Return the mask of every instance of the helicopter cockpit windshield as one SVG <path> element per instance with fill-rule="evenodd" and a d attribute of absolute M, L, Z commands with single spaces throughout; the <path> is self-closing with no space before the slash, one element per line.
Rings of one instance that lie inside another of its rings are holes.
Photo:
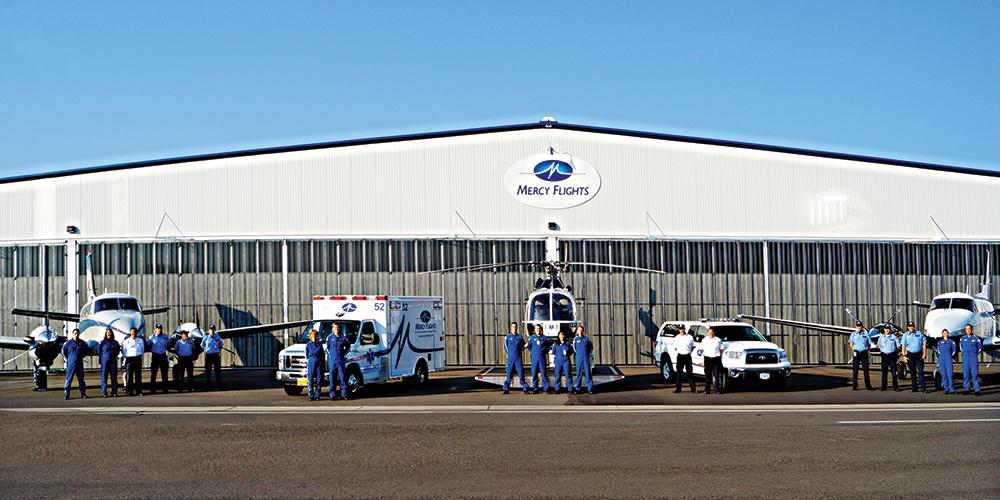
<path fill-rule="evenodd" d="M 528 322 L 547 321 L 567 321 L 571 322 L 575 321 L 574 301 L 568 295 L 557 292 L 550 293 L 540 293 L 534 296 L 529 304 L 528 311 Z"/>

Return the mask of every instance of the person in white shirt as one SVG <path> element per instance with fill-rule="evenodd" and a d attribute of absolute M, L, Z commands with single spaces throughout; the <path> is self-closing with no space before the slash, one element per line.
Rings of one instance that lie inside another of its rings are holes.
<path fill-rule="evenodd" d="M 704 368 L 706 380 L 705 387 L 705 394 L 709 394 L 714 387 L 716 394 L 721 394 L 720 385 L 721 387 L 722 365 L 723 342 L 721 338 L 716 337 L 713 328 L 707 329 L 707 335 L 702 341 L 702 348 L 704 356 Z"/>
<path fill-rule="evenodd" d="M 694 341 L 692 336 L 686 334 L 686 331 L 682 329 L 679 334 L 674 339 L 672 346 L 676 354 L 675 394 L 681 392 L 681 374 L 684 373 L 690 386 L 692 394 L 697 392 L 693 377 L 692 352 L 694 348 Z"/>
<path fill-rule="evenodd" d="M 144 340 L 137 337 L 137 328 L 131 328 L 129 337 L 125 339 L 122 345 L 123 352 L 126 359 L 126 395 L 131 396 L 135 393 L 142 397 L 141 377 L 142 361 L 145 344 Z"/>

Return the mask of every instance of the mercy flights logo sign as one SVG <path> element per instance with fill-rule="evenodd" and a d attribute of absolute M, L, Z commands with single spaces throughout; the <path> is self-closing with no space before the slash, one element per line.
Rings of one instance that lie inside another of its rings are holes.
<path fill-rule="evenodd" d="M 571 155 L 562 153 L 544 153 L 525 158 L 517 162 L 508 169 L 505 176 L 505 187 L 511 195 L 519 201 L 533 207 L 545 209 L 564 209 L 578 206 L 592 199 L 600 189 L 601 179 L 596 169 L 588 163 Z"/>

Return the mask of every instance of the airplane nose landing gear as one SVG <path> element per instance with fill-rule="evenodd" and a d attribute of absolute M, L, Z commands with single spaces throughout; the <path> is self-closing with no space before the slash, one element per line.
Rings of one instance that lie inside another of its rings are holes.
<path fill-rule="evenodd" d="M 33 373 L 34 382 L 36 386 L 34 391 L 47 391 L 47 371 L 36 366 Z"/>

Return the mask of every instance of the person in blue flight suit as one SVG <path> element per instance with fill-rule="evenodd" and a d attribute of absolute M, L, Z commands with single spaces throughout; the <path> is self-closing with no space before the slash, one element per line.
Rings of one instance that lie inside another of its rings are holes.
<path fill-rule="evenodd" d="M 309 342 L 306 343 L 305 350 L 307 361 L 307 376 L 309 401 L 318 401 L 321 387 L 325 358 L 324 348 L 323 344 L 318 341 L 318 332 L 314 329 L 309 330 Z"/>
<path fill-rule="evenodd" d="M 964 394 L 968 394 L 971 386 L 974 390 L 975 396 L 980 396 L 979 368 L 978 363 L 978 357 L 982 349 L 982 343 L 980 339 L 973 335 L 972 326 L 968 323 L 965 327 L 966 335 L 959 340 L 962 357 L 963 385 Z"/>
<path fill-rule="evenodd" d="M 885 325 L 881 334 L 877 342 L 877 346 L 880 350 L 881 356 L 881 372 L 882 379 L 880 391 L 887 391 L 887 384 L 888 374 L 891 373 L 892 377 L 892 386 L 894 391 L 899 391 L 896 367 L 899 354 L 900 342 L 898 338 L 892 334 L 890 325 Z"/>
<path fill-rule="evenodd" d="M 156 384 L 157 372 L 160 372 L 162 381 L 161 388 L 163 393 L 167 393 L 168 374 L 168 357 L 167 350 L 170 349 L 170 339 L 162 330 L 162 324 L 157 324 L 155 328 L 155 334 L 150 337 L 146 342 L 146 350 L 151 352 L 150 377 L 150 394 L 156 393 Z"/>
<path fill-rule="evenodd" d="M 542 327 L 539 323 L 534 326 L 534 334 L 528 339 L 528 347 L 530 355 L 531 367 L 531 377 L 532 393 L 538 394 L 538 378 L 540 377 L 543 390 L 547 393 L 551 393 L 549 382 L 546 371 L 547 365 L 547 356 L 551 343 L 547 337 L 542 334 Z"/>
<path fill-rule="evenodd" d="M 116 397 L 118 388 L 117 375 L 117 359 L 121 352 L 121 345 L 115 338 L 111 329 L 107 328 L 103 339 L 98 346 L 97 352 L 99 359 L 101 382 L 101 397 Z M 108 393 L 107 386 L 110 377 L 111 391 Z"/>
<path fill-rule="evenodd" d="M 514 373 L 516 371 L 520 385 L 525 395 L 529 393 L 528 385 L 523 375 L 523 366 L 522 355 L 526 345 L 523 337 L 518 332 L 518 326 L 516 322 L 511 322 L 509 328 L 509 333 L 504 340 L 504 348 L 507 356 L 506 369 L 506 376 L 503 386 L 503 390 L 502 394 L 509 394 L 510 383 Z"/>
<path fill-rule="evenodd" d="M 64 387 L 64 399 L 69 399 L 70 384 L 75 373 L 76 374 L 79 388 L 82 398 L 87 399 L 86 390 L 86 385 L 84 379 L 84 360 L 89 351 L 89 347 L 84 341 L 79 338 L 80 333 L 79 329 L 72 330 L 72 338 L 66 341 L 63 346 L 61 353 L 65 360 L 66 377 Z"/>
<path fill-rule="evenodd" d="M 216 332 L 216 326 L 211 323 L 207 333 L 202 340 L 202 348 L 205 354 L 205 366 L 206 390 L 214 390 L 210 379 L 214 370 L 216 383 L 215 390 L 221 389 L 221 351 L 223 347 L 223 342 L 220 336 Z"/>
<path fill-rule="evenodd" d="M 576 392 L 571 371 L 570 356 L 574 353 L 573 348 L 570 343 L 566 342 L 564 331 L 558 333 L 557 341 L 551 346 L 554 356 L 554 389 L 557 394 L 560 390 L 560 380 L 561 376 L 565 378 L 568 393 L 575 394 Z"/>
<path fill-rule="evenodd" d="M 193 391 L 193 378 L 194 342 L 188 338 L 188 332 L 181 330 L 181 339 L 177 340 L 174 345 L 174 349 L 179 359 L 178 364 L 180 368 L 178 372 L 179 376 L 178 384 L 180 393 L 185 391 L 185 378 L 187 381 L 187 392 Z"/>
<path fill-rule="evenodd" d="M 874 390 L 870 383 L 869 368 L 869 349 L 872 343 L 869 334 L 864 328 L 862 323 L 859 320 L 856 324 L 856 330 L 849 338 L 848 343 L 853 353 L 852 365 L 853 369 L 852 374 L 852 390 L 859 390 L 857 377 L 858 375 L 859 366 L 863 368 L 864 379 L 865 385 L 867 390 Z"/>
<path fill-rule="evenodd" d="M 332 332 L 328 337 L 326 341 L 327 353 L 329 357 L 329 393 L 332 400 L 348 400 L 348 387 L 346 379 L 346 355 L 350 348 L 350 343 L 346 336 L 341 334 L 340 324 L 333 323 L 332 328 Z M 339 382 L 340 388 L 340 395 L 336 395 L 336 387 Z"/>
<path fill-rule="evenodd" d="M 942 385 L 944 394 L 955 394 L 954 379 L 954 372 L 953 359 L 956 353 L 956 347 L 955 342 L 949 339 L 949 331 L 945 328 L 942 332 L 942 338 L 937 342 L 938 356 L 938 370 L 941 375 Z"/>
<path fill-rule="evenodd" d="M 593 353 L 593 343 L 586 334 L 583 325 L 577 325 L 576 337 L 572 340 L 572 347 L 575 354 L 576 372 L 576 386 L 578 390 L 583 391 L 585 377 L 586 387 L 589 394 L 594 394 L 593 387 L 591 357 Z"/>
<path fill-rule="evenodd" d="M 911 392 L 918 392 L 918 381 L 921 392 L 927 393 L 924 376 L 924 361 L 926 357 L 926 338 L 922 332 L 915 331 L 915 327 L 912 321 L 907 323 L 907 332 L 902 336 L 903 359 L 908 365 L 908 369 L 911 375 L 911 381 L 912 385 Z"/>

